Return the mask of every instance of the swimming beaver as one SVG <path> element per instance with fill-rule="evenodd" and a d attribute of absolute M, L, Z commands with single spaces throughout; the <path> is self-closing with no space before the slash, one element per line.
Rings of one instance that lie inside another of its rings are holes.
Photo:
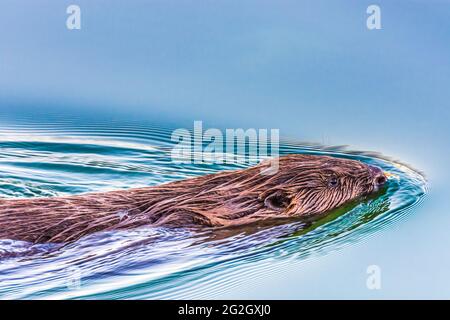
<path fill-rule="evenodd" d="M 274 175 L 264 175 L 260 172 L 271 165 L 267 162 L 263 162 L 253 167 L 234 171 L 229 171 L 163 184 L 158 186 L 100 193 L 95 193 L 63 197 L 8 200 L 0 200 L 0 239 L 15 239 L 37 243 L 74 241 L 85 235 L 104 230 L 127 229 L 145 225 L 150 226 L 189 227 L 197 226 L 210 227 L 236 226 L 272 218 L 321 215 L 347 202 L 367 195 L 377 190 L 386 182 L 386 177 L 380 168 L 357 161 L 326 156 L 302 155 L 293 154 L 279 157 L 279 169 Z"/>

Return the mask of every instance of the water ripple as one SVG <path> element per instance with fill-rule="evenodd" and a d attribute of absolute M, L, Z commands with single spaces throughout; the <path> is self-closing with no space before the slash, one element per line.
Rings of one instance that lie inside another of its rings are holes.
<path fill-rule="evenodd" d="M 319 145 L 299 143 L 293 140 L 283 140 L 280 144 L 280 154 L 295 153 L 324 154 L 360 160 L 380 167 L 392 174 L 387 190 L 382 194 L 361 203 L 337 210 L 326 217 L 310 224 L 293 222 L 277 226 L 239 230 L 233 234 L 205 233 L 194 234 L 185 230 L 170 230 L 163 228 L 140 228 L 135 230 L 108 232 L 91 235 L 66 245 L 33 245 L 20 241 L 0 240 L 0 299 L 25 298 L 103 299 L 198 298 L 212 298 L 240 285 L 239 280 L 245 277 L 256 279 L 285 271 L 290 264 L 322 255 L 368 239 L 378 231 L 407 217 L 424 198 L 427 192 L 426 181 L 421 173 L 404 164 L 374 153 L 348 151 L 346 147 L 325 148 Z M 25 122 L 18 124 L 4 124 L 0 131 L 0 196 L 12 198 L 62 195 L 148 186 L 225 170 L 240 168 L 244 165 L 176 165 L 170 161 L 171 129 L 139 124 L 108 123 L 76 124 L 61 120 L 48 124 Z M 80 280 L 80 287 L 72 287 L 74 278 Z"/>

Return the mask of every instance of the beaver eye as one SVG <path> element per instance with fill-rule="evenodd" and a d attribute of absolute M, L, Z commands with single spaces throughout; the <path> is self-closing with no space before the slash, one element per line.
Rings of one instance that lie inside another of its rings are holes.
<path fill-rule="evenodd" d="M 338 179 L 336 178 L 338 177 L 331 177 L 329 180 L 329 186 L 332 187 L 337 187 L 339 183 Z"/>

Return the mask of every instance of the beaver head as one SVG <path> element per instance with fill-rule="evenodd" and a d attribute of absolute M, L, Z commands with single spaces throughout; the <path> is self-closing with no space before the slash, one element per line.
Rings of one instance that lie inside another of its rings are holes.
<path fill-rule="evenodd" d="M 365 196 L 376 191 L 385 184 L 387 179 L 383 172 L 380 168 L 357 161 L 346 159 L 321 156 L 293 155 L 280 158 L 279 171 L 266 182 L 266 189 L 258 196 L 267 211 L 272 211 L 291 216 L 297 216 L 318 215 L 339 207 L 345 203 Z"/>
<path fill-rule="evenodd" d="M 270 166 L 270 162 L 264 162 L 254 167 L 241 170 L 200 177 L 192 180 L 192 184 L 187 186 L 190 196 L 183 204 L 184 209 L 188 207 L 208 220 L 213 225 L 233 225 L 273 217 L 287 217 L 320 215 L 336 208 L 348 202 L 361 198 L 378 190 L 385 184 L 387 179 L 383 172 L 380 168 L 354 160 L 327 156 L 301 155 L 294 154 L 279 157 L 279 170 L 271 176 L 260 174 L 264 169 Z"/>

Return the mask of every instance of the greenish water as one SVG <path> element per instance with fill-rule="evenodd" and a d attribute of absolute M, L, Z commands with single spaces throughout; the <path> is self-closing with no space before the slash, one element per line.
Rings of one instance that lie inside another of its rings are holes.
<path fill-rule="evenodd" d="M 186 230 L 170 230 L 163 228 L 142 228 L 126 231 L 105 232 L 91 235 L 61 248 L 55 245 L 37 245 L 5 239 L 0 239 L 0 254 L 7 258 L 0 259 L 0 299 L 22 298 L 33 299 L 53 298 L 72 299 L 84 298 L 98 299 L 211 298 L 219 296 L 237 286 L 242 277 L 267 277 L 280 271 L 280 265 L 292 264 L 321 256 L 366 239 L 378 231 L 414 214 L 414 207 L 421 202 L 427 191 L 425 179 L 421 173 L 401 163 L 380 155 L 363 152 L 353 152 L 345 148 L 321 147 L 284 139 L 280 144 L 280 154 L 295 153 L 323 154 L 360 160 L 375 165 L 392 174 L 385 190 L 367 200 L 344 207 L 319 220 L 310 222 L 289 221 L 281 225 L 244 228 L 231 234 L 193 233 Z M 0 196 L 8 198 L 43 197 L 156 185 L 162 183 L 242 167 L 246 165 L 212 165 L 174 164 L 170 157 L 171 148 L 170 129 L 133 123 L 110 122 L 79 125 L 64 121 L 47 124 L 27 121 L 22 123 L 3 122 L 0 132 Z"/>

